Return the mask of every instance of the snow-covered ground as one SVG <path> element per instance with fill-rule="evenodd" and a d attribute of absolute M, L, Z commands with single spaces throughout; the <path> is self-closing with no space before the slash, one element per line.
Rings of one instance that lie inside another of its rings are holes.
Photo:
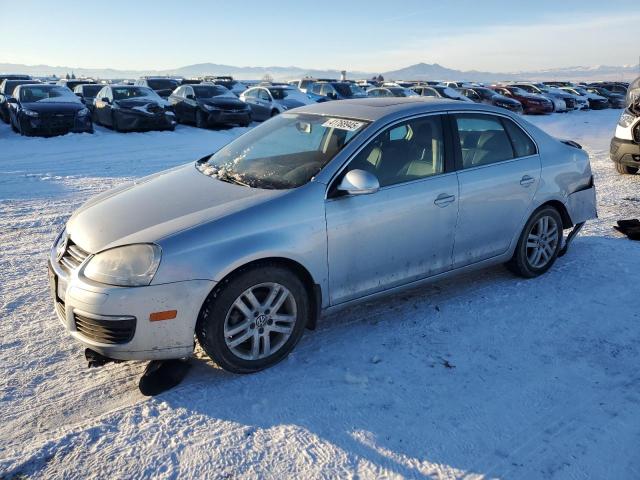
<path fill-rule="evenodd" d="M 179 126 L 175 132 L 118 134 L 98 127 L 95 135 L 70 135 L 51 139 L 21 138 L 0 124 L 0 477 L 71 478 L 421 478 L 640 479 L 640 310 L 637 303 L 640 244 L 620 237 L 610 228 L 617 218 L 640 217 L 640 176 L 618 176 L 608 158 L 608 144 L 620 111 L 596 111 L 528 118 L 554 135 L 577 140 L 591 154 L 598 190 L 599 220 L 591 222 L 549 273 L 534 280 L 520 280 L 498 266 L 322 318 L 317 331 L 307 332 L 292 355 L 273 369 L 249 376 L 235 376 L 219 370 L 198 349 L 192 370 L 180 386 L 155 398 L 143 398 L 136 385 L 145 364 L 134 362 L 88 370 L 79 346 L 68 337 L 52 312 L 46 276 L 46 252 L 66 217 L 90 196 L 126 180 L 202 157 L 245 130 L 208 131 Z"/>

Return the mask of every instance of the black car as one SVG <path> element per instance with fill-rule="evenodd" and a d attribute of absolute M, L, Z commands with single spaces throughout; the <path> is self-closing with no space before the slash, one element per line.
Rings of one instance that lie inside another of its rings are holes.
<path fill-rule="evenodd" d="M 587 92 L 596 94 L 606 98 L 608 100 L 610 108 L 625 108 L 626 104 L 624 95 L 619 93 L 615 93 L 603 87 L 598 86 L 592 87 L 586 86 L 588 87 L 583 87 Z"/>
<path fill-rule="evenodd" d="M 14 80 L 30 80 L 33 78 L 29 75 L 21 74 L 0 74 L 0 85 L 5 79 Z"/>
<path fill-rule="evenodd" d="M 15 88 L 20 85 L 27 84 L 39 83 L 39 80 L 25 79 L 5 79 L 0 84 L 0 118 L 6 123 L 10 122 L 8 101 L 11 99 Z"/>
<path fill-rule="evenodd" d="M 10 124 L 13 130 L 23 135 L 32 135 L 49 136 L 65 134 L 71 132 L 84 132 L 93 133 L 93 127 L 89 110 L 84 106 L 77 96 L 67 88 L 62 86 L 45 84 L 24 84 L 17 87 L 14 92 L 15 96 L 9 99 Z"/>
<path fill-rule="evenodd" d="M 622 95 L 626 95 L 628 87 L 628 84 L 620 82 L 594 82 L 587 85 L 593 87 L 599 87 L 604 88 L 608 90 L 613 93 L 621 94 Z"/>
<path fill-rule="evenodd" d="M 136 86 L 140 86 L 147 87 L 151 89 L 157 93 L 160 97 L 164 98 L 168 98 L 171 94 L 175 88 L 179 87 L 179 81 L 174 79 L 163 77 L 145 77 L 138 79 L 135 83 Z"/>
<path fill-rule="evenodd" d="M 200 84 L 198 85 L 184 85 L 179 87 L 170 95 L 168 100 L 175 113 L 178 120 L 182 123 L 192 123 L 201 128 L 214 125 L 236 124 L 247 127 L 251 122 L 251 108 L 245 103 L 240 100 L 226 88 L 220 85 L 212 84 Z"/>
<path fill-rule="evenodd" d="M 121 85 L 109 85 L 103 87 L 98 93 L 94 102 L 93 118 L 96 123 L 110 127 L 116 131 L 157 130 L 175 130 L 176 121 L 174 113 L 170 111 L 165 100 L 149 88 L 141 86 Z"/>
<path fill-rule="evenodd" d="M 93 113 L 94 107 L 94 103 L 97 93 L 105 86 L 100 84 L 83 84 L 77 85 L 74 89 L 74 93 L 78 96 L 88 109 Z"/>
<path fill-rule="evenodd" d="M 475 87 L 471 88 L 459 88 L 457 89 L 461 94 L 475 102 L 487 104 L 507 109 L 514 112 L 521 113 L 523 112 L 523 108 L 522 103 L 514 99 L 501 94 L 489 88 L 483 87 Z"/>

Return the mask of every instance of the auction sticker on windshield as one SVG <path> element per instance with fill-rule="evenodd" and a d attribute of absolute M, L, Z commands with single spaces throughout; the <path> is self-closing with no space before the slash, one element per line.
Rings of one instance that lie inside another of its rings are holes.
<path fill-rule="evenodd" d="M 364 125 L 364 122 L 361 122 L 352 120 L 336 118 L 331 118 L 323 123 L 322 126 L 324 127 L 340 129 L 340 130 L 355 131 Z"/>

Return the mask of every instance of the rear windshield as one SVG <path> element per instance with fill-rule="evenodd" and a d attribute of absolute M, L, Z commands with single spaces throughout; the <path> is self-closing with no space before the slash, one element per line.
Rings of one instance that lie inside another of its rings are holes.
<path fill-rule="evenodd" d="M 277 116 L 241 136 L 198 165 L 201 172 L 223 181 L 250 187 L 266 189 L 290 189 L 306 184 L 357 135 L 363 130 L 368 122 L 303 114 L 285 113 Z"/>
<path fill-rule="evenodd" d="M 99 91 L 103 88 L 103 85 L 85 85 L 81 87 L 82 92 L 85 97 L 95 97 Z"/>
<path fill-rule="evenodd" d="M 168 89 L 173 90 L 178 86 L 178 82 L 176 80 L 168 79 L 147 79 L 147 83 L 149 87 L 155 90 L 166 90 Z"/>
<path fill-rule="evenodd" d="M 212 97 L 224 95 L 229 93 L 229 90 L 222 86 L 217 85 L 205 86 L 200 85 L 192 87 L 197 98 L 212 98 Z"/>
<path fill-rule="evenodd" d="M 160 100 L 160 98 L 154 91 L 146 87 L 128 86 L 123 87 L 112 87 L 113 95 L 114 100 L 123 100 L 131 98 L 135 98 L 146 97 L 156 100 Z"/>
<path fill-rule="evenodd" d="M 8 95 L 12 95 L 15 88 L 20 85 L 28 84 L 33 83 L 38 83 L 32 80 L 6 80 L 6 82 L 4 85 L 4 93 Z"/>

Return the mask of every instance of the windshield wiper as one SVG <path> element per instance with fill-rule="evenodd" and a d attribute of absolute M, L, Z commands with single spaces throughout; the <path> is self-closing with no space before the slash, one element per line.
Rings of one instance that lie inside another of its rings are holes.
<path fill-rule="evenodd" d="M 241 186 L 250 187 L 250 185 L 241 181 L 227 173 L 223 173 L 219 171 L 215 175 L 218 180 L 233 184 L 239 185 Z"/>

